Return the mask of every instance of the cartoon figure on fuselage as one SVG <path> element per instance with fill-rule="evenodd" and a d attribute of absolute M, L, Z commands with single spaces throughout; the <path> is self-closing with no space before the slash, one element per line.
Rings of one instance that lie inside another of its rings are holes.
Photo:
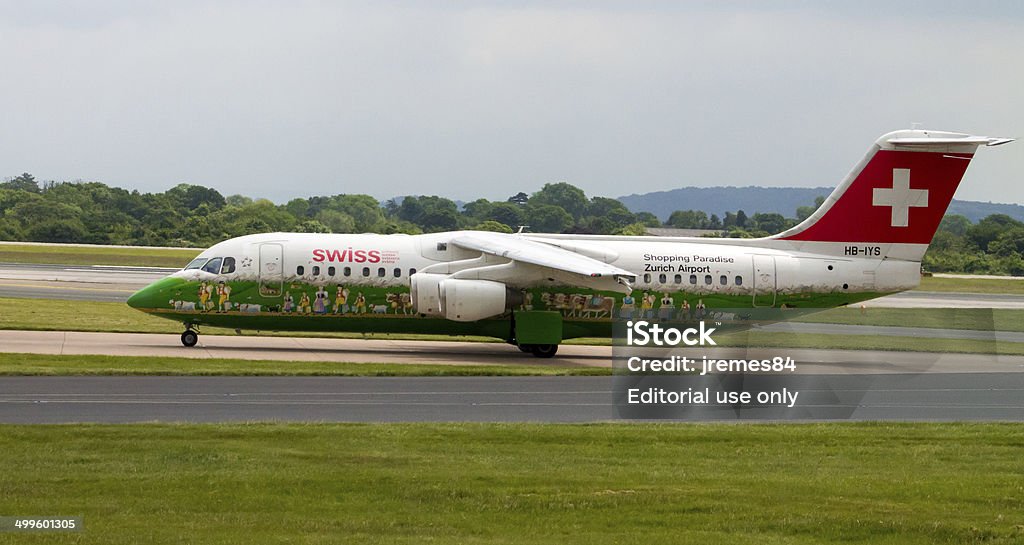
<path fill-rule="evenodd" d="M 675 309 L 673 300 L 670 294 L 664 293 L 661 299 L 658 316 L 662 320 L 669 320 L 673 319 Z"/>
<path fill-rule="evenodd" d="M 214 306 L 213 298 L 214 292 L 214 283 L 208 283 L 205 287 L 205 292 L 204 296 L 205 300 L 204 307 L 207 311 L 213 310 Z"/>
<path fill-rule="evenodd" d="M 524 290 L 522 293 L 523 299 L 523 303 L 520 307 L 520 310 L 533 310 L 533 292 Z"/>
<path fill-rule="evenodd" d="M 654 303 L 655 299 L 653 295 L 646 292 L 645 291 L 641 299 L 641 312 L 640 317 L 649 319 L 653 317 L 653 311 Z"/>
<path fill-rule="evenodd" d="M 336 294 L 334 302 L 333 310 L 333 314 L 346 313 L 350 310 L 346 303 L 349 293 L 348 289 L 338 284 L 336 291 Z"/>
<path fill-rule="evenodd" d="M 211 293 L 208 290 L 208 285 L 206 282 L 202 282 L 199 286 L 198 297 L 200 305 L 200 309 L 205 310 L 207 309 L 207 302 Z"/>
<path fill-rule="evenodd" d="M 977 148 L 1007 143 L 1007 139 L 911 129 L 882 135 L 812 216 L 779 234 L 751 239 L 481 232 L 467 231 L 405 235 L 285 233 L 254 234 L 226 240 L 205 250 L 183 269 L 135 293 L 127 302 L 133 308 L 185 324 L 182 343 L 192 347 L 197 341 L 195 325 L 245 329 L 472 334 L 500 338 L 540 357 L 551 357 L 566 338 L 611 336 L 614 303 L 621 298 L 618 317 L 654 319 L 659 297 L 658 318 L 690 316 L 702 319 L 730 308 L 746 324 L 784 320 L 826 308 L 852 304 L 917 287 L 924 254 Z M 369 319 L 368 308 L 379 314 L 388 293 L 398 296 L 400 308 L 414 311 L 393 319 Z M 212 286 L 224 283 L 216 305 L 223 311 L 231 305 L 229 293 L 246 302 L 246 312 L 211 313 Z M 327 312 L 325 283 L 335 285 L 334 321 L 312 316 L 310 294 L 317 292 L 316 313 Z M 198 295 L 198 305 L 175 304 L 185 293 Z M 297 315 L 294 297 L 285 288 L 301 293 Z M 348 289 L 357 294 L 353 315 Z M 231 259 L 241 267 L 221 266 Z"/>
<path fill-rule="evenodd" d="M 634 317 L 635 307 L 635 300 L 631 293 L 623 296 L 622 304 L 619 310 L 619 317 L 625 319 L 631 319 Z"/>
<path fill-rule="evenodd" d="M 226 285 L 224 281 L 220 281 L 217 287 L 218 303 L 218 311 L 223 312 L 230 310 L 230 301 L 229 301 L 231 290 L 230 286 Z"/>
<path fill-rule="evenodd" d="M 325 314 L 326 312 L 328 294 L 322 285 L 321 285 L 315 294 L 315 299 L 313 309 L 314 313 L 319 314 Z"/>

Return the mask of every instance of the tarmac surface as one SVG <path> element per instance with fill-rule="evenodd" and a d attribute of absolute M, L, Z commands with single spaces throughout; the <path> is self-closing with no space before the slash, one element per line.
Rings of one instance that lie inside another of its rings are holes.
<path fill-rule="evenodd" d="M 0 377 L 0 423 L 140 422 L 224 422 L 257 421 L 334 422 L 590 422 L 615 419 L 614 377 L 444 377 L 422 378 L 315 377 Z M 710 406 L 699 415 L 683 416 L 680 420 L 751 421 L 843 419 L 901 421 L 1024 420 L 1024 373 L 940 373 L 936 374 L 823 376 L 801 383 L 799 403 L 791 410 Z"/>
<path fill-rule="evenodd" d="M 135 291 L 173 272 L 178 269 L 142 267 L 112 266 L 89 266 L 0 263 L 0 297 L 17 297 L 112 302 L 125 302 Z"/>

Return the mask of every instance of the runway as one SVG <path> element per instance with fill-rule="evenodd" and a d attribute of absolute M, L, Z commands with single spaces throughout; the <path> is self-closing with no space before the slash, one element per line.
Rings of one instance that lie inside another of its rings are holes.
<path fill-rule="evenodd" d="M 0 423 L 140 422 L 227 422 L 250 421 L 344 422 L 587 422 L 613 420 L 613 377 L 476 377 L 442 378 L 263 377 L 0 377 Z M 843 419 L 901 421 L 1024 420 L 1024 373 L 830 376 L 807 385 L 793 414 L 798 416 L 815 410 L 842 415 Z M 746 409 L 739 412 L 739 421 L 779 420 L 777 413 Z M 737 421 L 735 410 L 725 406 L 711 411 L 714 420 Z"/>
<path fill-rule="evenodd" d="M 177 269 L 142 267 L 110 266 L 90 266 L 0 263 L 0 297 L 36 298 L 112 302 L 125 302 L 130 295 L 139 289 L 175 271 Z"/>

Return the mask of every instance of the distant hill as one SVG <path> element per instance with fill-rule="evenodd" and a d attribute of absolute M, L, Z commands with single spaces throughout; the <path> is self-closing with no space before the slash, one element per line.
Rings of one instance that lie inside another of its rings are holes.
<path fill-rule="evenodd" d="M 700 210 L 723 217 L 725 212 L 742 210 L 749 215 L 756 213 L 779 213 L 787 217 L 794 217 L 798 206 L 812 206 L 817 196 L 828 196 L 834 188 L 830 187 L 806 188 L 781 188 L 720 186 L 716 187 L 687 187 L 643 194 L 634 194 L 617 198 L 633 212 L 649 211 L 664 221 L 676 210 Z M 1024 222 L 1024 206 L 1016 204 L 1006 204 L 971 201 L 953 200 L 946 214 L 962 214 L 974 222 L 992 214 L 1005 214 Z"/>

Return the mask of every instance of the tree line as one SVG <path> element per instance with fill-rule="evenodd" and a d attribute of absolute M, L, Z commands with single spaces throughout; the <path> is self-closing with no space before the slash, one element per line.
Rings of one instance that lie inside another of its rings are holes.
<path fill-rule="evenodd" d="M 0 184 L 0 240 L 191 247 L 206 247 L 227 238 L 260 232 L 283 231 L 330 233 L 418 233 L 465 229 L 512 232 L 525 225 L 532 232 L 641 235 L 651 226 L 708 230 L 705 236 L 756 237 L 781 232 L 810 216 L 825 199 L 820 196 L 813 205 L 799 207 L 792 218 L 776 213 L 725 212 L 722 217 L 697 210 L 676 210 L 664 223 L 649 212 L 633 213 L 615 198 L 587 197 L 584 191 L 568 183 L 550 183 L 531 195 L 522 191 L 502 201 L 479 199 L 462 205 L 440 196 L 408 196 L 381 202 L 369 195 L 347 194 L 293 199 L 282 205 L 241 195 L 224 196 L 215 189 L 183 183 L 161 193 L 141 193 L 94 182 L 39 182 L 26 172 Z M 991 215 L 974 225 L 964 216 L 946 216 L 923 262 L 928 271 L 1024 275 L 1021 256 L 1024 251 L 1024 224 L 1005 215 Z"/>

